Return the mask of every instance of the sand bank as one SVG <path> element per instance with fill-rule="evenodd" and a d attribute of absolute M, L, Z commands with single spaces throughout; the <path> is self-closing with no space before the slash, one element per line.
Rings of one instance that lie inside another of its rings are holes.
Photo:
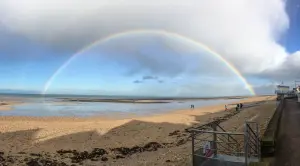
<path fill-rule="evenodd" d="M 184 132 L 187 128 L 207 123 L 215 119 L 230 114 L 230 111 L 224 111 L 224 105 L 208 106 L 191 110 L 180 110 L 165 114 L 134 118 L 118 119 L 98 117 L 81 118 L 65 117 L 0 117 L 0 146 L 5 158 L 10 155 L 16 163 L 26 162 L 37 159 L 41 163 L 41 158 L 54 162 L 53 159 L 70 165 L 72 161 L 76 164 L 81 163 L 85 165 L 147 165 L 190 165 L 190 158 L 191 146 L 189 141 L 187 141 L 188 133 Z M 241 100 L 245 105 L 250 104 L 255 105 L 245 109 L 222 123 L 224 128 L 231 131 L 242 130 L 241 127 L 245 120 L 254 120 L 259 122 L 263 131 L 265 123 L 271 115 L 275 107 L 274 97 L 265 96 L 261 97 L 253 97 Z M 123 154 L 124 147 L 127 147 L 127 154 Z M 132 146 L 135 153 L 128 154 L 132 152 Z M 77 150 L 75 151 L 66 151 L 64 150 Z M 91 157 L 94 160 L 100 161 L 91 161 Z M 261 101 L 269 101 L 263 103 Z M 98 153 L 98 157 L 94 156 Z M 28 161 L 24 161 L 26 157 Z M 77 160 L 76 158 L 82 158 Z"/>
<path fill-rule="evenodd" d="M 10 99 L 6 100 L 1 100 L 0 98 L 0 111 L 6 111 L 11 110 L 11 109 L 13 105 L 23 103 L 21 101 L 9 100 Z"/>

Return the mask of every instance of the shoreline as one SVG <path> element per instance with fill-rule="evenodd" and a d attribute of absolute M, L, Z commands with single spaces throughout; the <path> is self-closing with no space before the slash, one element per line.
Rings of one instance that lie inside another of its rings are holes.
<path fill-rule="evenodd" d="M 84 117 L 80 116 L 27 116 L 0 116 L 0 120 L 15 120 L 19 119 L 24 120 L 28 119 L 38 121 L 43 121 L 47 120 L 52 121 L 60 120 L 75 121 L 81 121 L 100 120 L 104 121 L 119 120 L 125 120 L 146 119 L 158 117 L 166 117 L 169 115 L 177 115 L 179 114 L 191 116 L 192 115 L 203 115 L 209 113 L 213 113 L 225 110 L 225 104 L 217 104 L 213 105 L 196 107 L 195 109 L 175 109 L 167 111 L 160 113 L 153 113 L 149 115 L 145 114 L 138 114 L 127 112 L 115 112 L 111 113 L 107 112 L 99 113 L 99 115 L 88 116 Z M 237 103 L 242 103 L 246 104 L 255 102 L 259 102 L 265 99 L 274 98 L 274 96 L 261 96 L 257 97 L 251 97 L 243 98 L 237 102 L 232 102 L 226 103 L 228 109 L 235 108 Z M 3 106 L 0 105 L 0 111 L 10 111 L 13 106 L 19 104 L 26 104 L 26 102 L 17 101 L 13 100 L 9 101 L 10 100 L 3 102 L 7 104 Z M 58 101 L 58 103 L 66 103 L 62 102 Z M 150 104 L 152 103 L 147 103 Z"/>
<path fill-rule="evenodd" d="M 131 97 L 125 98 L 112 98 L 114 99 L 106 98 L 102 98 L 104 99 L 98 98 L 71 98 L 73 97 L 67 98 L 56 98 L 59 99 L 63 102 L 103 102 L 122 103 L 138 103 L 142 104 L 144 103 L 148 104 L 155 103 L 168 103 L 176 101 L 178 102 L 182 101 L 205 100 L 219 100 L 223 99 L 224 100 L 229 99 L 227 100 L 234 99 L 241 99 L 252 98 L 250 97 L 238 97 L 232 96 L 234 97 L 208 97 L 190 98 L 182 98 L 178 97 L 162 98 L 159 97 L 155 98 L 129 98 Z"/>

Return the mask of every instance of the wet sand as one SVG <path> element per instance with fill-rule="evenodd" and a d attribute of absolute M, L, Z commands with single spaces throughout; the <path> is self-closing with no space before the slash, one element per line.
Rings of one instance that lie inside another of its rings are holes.
<path fill-rule="evenodd" d="M 6 111 L 11 110 L 12 106 L 16 104 L 20 104 L 24 102 L 21 101 L 16 99 L 6 98 L 0 98 L 0 111 Z"/>
<path fill-rule="evenodd" d="M 238 97 L 221 97 L 203 98 L 170 98 L 160 98 L 150 99 L 145 98 L 141 99 L 134 98 L 130 99 L 116 99 L 118 98 L 112 99 L 106 99 L 88 98 L 58 98 L 64 102 L 102 102 L 121 103 L 137 103 L 142 104 L 161 103 L 169 103 L 175 101 L 179 101 L 177 102 L 183 101 L 190 100 L 188 101 L 195 100 L 205 100 L 230 99 L 244 99 L 249 97 L 242 97 L 236 96 Z"/>
<path fill-rule="evenodd" d="M 191 151 L 191 145 L 188 139 L 189 133 L 185 132 L 185 129 L 195 126 L 199 126 L 232 113 L 232 111 L 224 111 L 224 105 L 218 105 L 186 110 L 180 110 L 165 114 L 142 117 L 121 119 L 98 117 L 79 118 L 71 117 L 14 117 L 10 116 L 6 117 L 0 117 L 0 144 L 1 150 L 4 154 L 0 156 L 0 163 L 2 157 L 8 165 L 21 165 L 50 162 L 69 165 L 73 164 L 78 165 L 142 165 L 190 165 Z M 275 107 L 275 97 L 263 96 L 261 97 L 252 97 L 240 100 L 245 106 L 253 105 L 236 114 L 234 114 L 220 124 L 227 130 L 233 131 L 242 129 L 244 121 L 249 119 L 260 122 L 261 130 L 263 130 Z M 235 107 L 232 104 L 229 109 Z"/>
<path fill-rule="evenodd" d="M 172 101 L 169 100 L 152 100 L 138 99 L 134 99 L 130 100 L 126 99 L 127 100 L 123 99 L 91 99 L 87 98 L 77 99 L 67 98 L 69 99 L 62 99 L 63 102 L 104 102 L 121 103 L 136 103 L 143 104 L 160 103 L 168 103 Z"/>

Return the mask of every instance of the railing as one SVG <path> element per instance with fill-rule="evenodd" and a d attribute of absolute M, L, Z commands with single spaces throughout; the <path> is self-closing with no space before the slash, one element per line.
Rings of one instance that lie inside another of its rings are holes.
<path fill-rule="evenodd" d="M 260 151 L 261 153 L 260 146 L 259 131 L 258 124 L 255 122 L 249 122 L 249 121 L 245 123 L 245 137 L 244 141 L 245 151 L 245 163 L 248 163 L 248 158 L 253 157 L 257 157 L 259 160 L 260 158 Z M 255 130 L 252 129 L 256 128 L 255 129 Z"/>
<path fill-rule="evenodd" d="M 260 144 L 258 126 L 255 122 L 246 122 L 245 127 L 245 132 L 226 132 L 220 125 L 216 123 L 211 125 L 211 130 L 207 130 L 191 129 L 192 136 L 191 134 L 192 140 L 192 147 L 193 165 L 199 165 L 203 166 L 208 165 L 223 165 L 219 163 L 225 162 L 223 158 L 228 156 L 235 157 L 236 160 L 243 160 L 237 162 L 244 162 L 247 166 L 250 160 L 254 158 L 259 159 L 260 157 Z M 205 150 L 204 146 L 209 146 L 208 151 Z"/>

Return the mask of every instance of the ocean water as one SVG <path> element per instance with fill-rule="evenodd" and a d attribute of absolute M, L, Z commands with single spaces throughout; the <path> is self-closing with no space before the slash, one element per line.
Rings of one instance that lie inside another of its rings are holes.
<path fill-rule="evenodd" d="M 2 116 L 69 116 L 82 117 L 108 115 L 117 113 L 122 115 L 126 115 L 133 114 L 138 116 L 143 115 L 147 115 L 164 113 L 170 111 L 184 109 L 189 109 L 191 104 L 195 105 L 195 108 L 200 107 L 219 104 L 224 104 L 235 102 L 240 99 L 224 99 L 194 100 L 172 101 L 169 103 L 151 103 L 147 104 L 129 103 L 123 103 L 101 102 L 63 102 L 60 98 L 61 96 L 49 96 L 44 98 L 37 96 L 17 96 L 26 102 L 22 103 L 24 104 L 14 105 L 10 111 L 1 111 L 0 114 Z M 62 96 L 64 97 L 68 97 L 70 96 Z"/>

